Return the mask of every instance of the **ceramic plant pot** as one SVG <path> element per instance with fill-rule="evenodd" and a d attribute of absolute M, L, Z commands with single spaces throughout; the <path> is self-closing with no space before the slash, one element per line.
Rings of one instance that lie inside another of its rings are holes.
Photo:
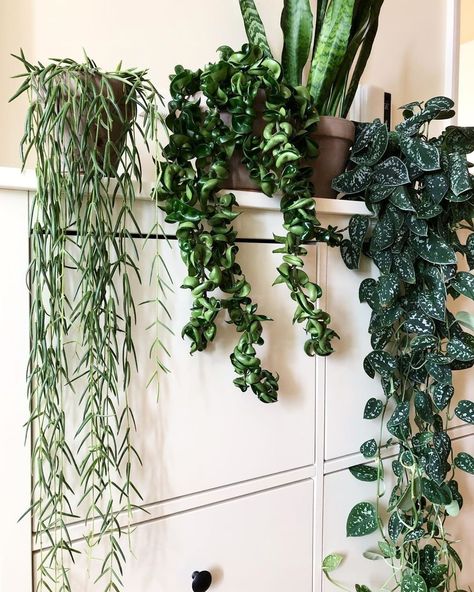
<path fill-rule="evenodd" d="M 319 153 L 318 157 L 307 164 L 312 167 L 313 171 L 311 178 L 315 191 L 315 196 L 326 198 L 336 198 L 337 192 L 333 190 L 331 185 L 334 178 L 343 173 L 349 158 L 350 149 L 354 141 L 355 131 L 355 126 L 353 122 L 343 118 L 328 116 L 321 116 L 316 130 L 312 135 L 319 147 Z"/>
<path fill-rule="evenodd" d="M 319 147 L 319 157 L 304 164 L 313 169 L 311 180 L 315 188 L 314 193 L 316 197 L 335 198 L 338 193 L 331 188 L 332 180 L 344 171 L 349 158 L 350 149 L 354 141 L 355 125 L 347 119 L 329 116 L 321 116 L 317 128 L 312 135 Z M 258 185 L 251 179 L 245 165 L 242 164 L 240 151 L 236 151 L 230 160 L 230 174 L 226 184 L 229 189 L 242 190 L 259 190 Z M 263 97 L 257 97 L 255 108 L 257 115 L 254 126 L 254 133 L 261 134 L 264 127 L 263 117 L 264 103 Z M 224 112 L 221 116 L 226 125 L 230 125 L 231 115 Z"/>

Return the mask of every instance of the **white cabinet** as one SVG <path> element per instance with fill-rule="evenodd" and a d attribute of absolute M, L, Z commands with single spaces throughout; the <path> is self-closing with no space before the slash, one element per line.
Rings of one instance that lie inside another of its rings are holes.
<path fill-rule="evenodd" d="M 193 571 L 210 571 L 213 580 L 210 591 L 234 592 L 251 591 L 287 592 L 293 590 L 300 592 L 312 592 L 312 526 L 313 480 L 306 480 L 298 483 L 208 506 L 140 524 L 134 528 L 123 576 L 124 590 L 128 592 L 190 592 Z M 72 589 L 82 592 L 93 592 L 106 586 L 103 580 L 98 589 L 93 583 L 106 549 L 99 547 L 93 550 L 92 559 L 88 562 L 84 553 L 76 562 L 71 571 Z"/>

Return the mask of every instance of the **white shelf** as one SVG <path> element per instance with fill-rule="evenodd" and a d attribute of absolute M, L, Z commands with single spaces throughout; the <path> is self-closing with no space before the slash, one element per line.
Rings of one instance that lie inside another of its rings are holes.
<path fill-rule="evenodd" d="M 19 168 L 5 167 L 0 167 L 0 189 L 8 190 L 29 191 L 35 191 L 37 186 L 34 170 L 28 169 L 22 172 Z M 316 197 L 316 209 L 319 214 L 354 215 L 354 214 L 371 215 L 364 203 L 359 201 L 320 198 Z M 280 198 L 276 197 L 270 198 L 262 193 L 255 191 L 246 191 L 234 190 L 240 208 L 245 210 L 252 209 L 274 211 L 279 211 Z M 139 194 L 140 199 L 146 200 L 150 199 L 152 184 L 151 182 L 144 182 L 142 190 Z"/>

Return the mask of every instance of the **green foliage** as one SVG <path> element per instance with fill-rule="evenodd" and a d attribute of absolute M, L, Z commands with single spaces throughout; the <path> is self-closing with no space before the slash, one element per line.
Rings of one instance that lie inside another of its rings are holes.
<path fill-rule="evenodd" d="M 311 64 L 307 87 L 320 114 L 347 116 L 369 57 L 378 27 L 379 14 L 384 0 L 320 0 L 317 4 L 317 10 L 313 33 L 313 18 L 309 0 L 284 0 L 281 22 L 284 43 L 282 56 L 283 74 L 285 81 L 292 87 L 299 86 L 302 82 L 302 75 L 304 67 L 310 57 Z M 266 56 L 272 56 L 263 25 L 256 6 L 253 0 L 239 0 L 243 20 L 249 42 L 260 47 Z M 458 140 L 453 137 L 453 142 Z"/>
<path fill-rule="evenodd" d="M 381 509 L 380 500 L 374 508 L 365 502 L 352 510 L 348 520 L 348 534 L 371 532 L 378 526 L 382 538 L 379 545 L 385 557 L 389 557 L 393 567 L 393 579 L 386 583 L 387 589 L 403 592 L 425 592 L 433 590 L 451 590 L 456 581 L 456 570 L 463 566 L 444 523 L 449 516 L 456 516 L 462 507 L 462 498 L 455 480 L 455 468 L 474 474 L 474 458 L 461 451 L 454 460 L 448 429 L 452 418 L 453 373 L 474 366 L 474 338 L 462 328 L 472 328 L 470 315 L 460 312 L 456 317 L 450 312 L 448 296 L 474 298 L 473 273 L 457 270 L 463 257 L 472 270 L 474 194 L 473 182 L 466 156 L 473 148 L 474 128 L 449 128 L 439 137 L 429 138 L 428 129 L 430 121 L 452 116 L 453 101 L 444 97 L 436 97 L 424 103 L 404 105 L 404 120 L 390 135 L 380 121 L 359 126 L 348 171 L 333 182 L 335 188 L 365 202 L 373 217 L 373 224 L 366 234 L 349 235 L 341 244 L 341 255 L 349 268 L 355 267 L 361 252 L 371 258 L 380 273 L 378 279 L 365 279 L 360 286 L 360 300 L 367 303 L 372 311 L 369 329 L 373 350 L 364 361 L 364 369 L 369 376 L 380 376 L 383 399 L 372 397 L 365 403 L 364 418 L 380 418 L 391 435 L 387 442 L 382 435 L 377 443 L 370 440 L 362 445 L 361 452 L 376 463 L 351 468 L 351 473 L 358 479 L 377 481 L 377 495 L 381 498 L 383 473 L 381 451 L 389 445 L 399 444 L 399 453 L 392 466 L 396 481 L 388 503 L 388 517 Z M 474 423 L 474 402 L 464 399 L 457 404 L 453 414 L 467 423 Z M 457 232 L 461 228 L 470 232 L 463 245 Z"/>
<path fill-rule="evenodd" d="M 21 53 L 19 57 L 25 70 L 17 96 L 26 92 L 29 102 L 25 133 L 21 143 L 23 165 L 32 149 L 36 154 L 37 191 L 32 198 L 30 229 L 31 261 L 29 270 L 31 346 L 28 368 L 28 392 L 30 408 L 28 427 L 32 437 L 32 490 L 31 511 L 36 522 L 36 536 L 41 550 L 38 555 L 37 591 L 71 591 L 67 562 L 73 561 L 77 551 L 68 531 L 68 523 L 80 512 L 92 534 L 86 542 L 92 547 L 103 541 L 109 548 L 102 562 L 98 579 L 102 579 L 106 590 L 119 590 L 123 559 L 119 513 L 132 511 L 139 495 L 134 482 L 134 468 L 140 460 L 133 442 L 135 420 L 127 394 L 135 360 L 135 348 L 132 335 L 137 310 L 131 289 L 131 278 L 139 275 L 137 250 L 131 233 L 138 230 L 133 213 L 136 187 L 141 181 L 141 166 L 136 141 L 156 138 L 158 94 L 142 70 L 119 70 L 104 74 L 88 57 L 83 65 L 70 60 L 54 60 L 47 65 L 31 65 Z M 73 398 L 82 415 L 79 428 L 67 412 L 67 397 Z M 80 483 L 80 491 L 73 492 L 69 480 L 72 473 Z M 71 292 L 66 285 L 71 273 L 77 282 Z M 144 111 L 144 123 L 137 124 L 138 108 Z M 77 509 L 75 495 L 81 500 Z"/>
<path fill-rule="evenodd" d="M 310 355 L 327 355 L 332 352 L 331 341 L 336 335 L 329 327 L 330 316 L 315 305 L 322 292 L 303 270 L 304 243 L 315 240 L 337 245 L 340 236 L 334 228 L 323 229 L 316 218 L 311 184 L 308 180 L 308 169 L 301 164 L 317 152 L 310 134 L 318 120 L 308 94 L 304 88 L 293 89 L 282 83 L 279 64 L 264 55 L 259 47 L 245 45 L 239 53 L 222 47 L 220 60 L 195 73 L 178 66 L 171 80 L 172 97 L 166 122 L 170 131 L 169 143 L 163 150 L 165 161 L 160 165 L 161 173 L 154 195 L 166 215 L 166 221 L 178 223 L 177 237 L 188 274 L 182 286 L 190 290 L 194 301 L 190 320 L 182 332 L 191 342 L 191 352 L 205 350 L 216 334 L 216 318 L 221 310 L 226 310 L 230 321 L 241 335 L 230 359 L 238 376 L 233 383 L 244 392 L 249 388 L 264 402 L 273 402 L 277 398 L 278 376 L 262 368 L 255 346 L 263 344 L 262 324 L 270 319 L 259 313 L 250 296 L 251 288 L 237 260 L 238 248 L 232 223 L 237 215 L 235 195 L 224 191 L 232 155 L 237 154 L 263 192 L 270 197 L 277 191 L 282 193 L 281 208 L 286 235 L 274 237 L 283 257 L 275 283 L 285 283 L 296 306 L 293 322 L 304 323 L 307 336 L 305 351 Z M 265 126 L 261 135 L 253 132 L 256 117 L 255 100 L 264 102 L 263 118 Z M 207 108 L 202 107 L 198 93 L 202 93 Z"/>

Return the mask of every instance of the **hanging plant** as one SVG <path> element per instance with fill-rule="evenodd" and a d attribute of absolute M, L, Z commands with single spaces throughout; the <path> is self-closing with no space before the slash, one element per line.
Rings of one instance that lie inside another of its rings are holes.
<path fill-rule="evenodd" d="M 391 437 L 362 443 L 361 453 L 373 463 L 351 467 L 351 473 L 359 480 L 377 482 L 377 505 L 362 501 L 352 509 L 347 521 L 347 536 L 360 536 L 379 531 L 381 536 L 378 553 L 393 568 L 392 578 L 384 587 L 403 592 L 425 592 L 437 590 L 459 590 L 457 574 L 463 565 L 445 523 L 448 517 L 457 516 L 464 503 L 456 478 L 457 469 L 474 474 L 474 459 L 464 451 L 454 456 L 448 430 L 454 414 L 464 422 L 474 423 L 474 403 L 464 399 L 453 408 L 453 373 L 470 368 L 474 365 L 474 337 L 462 327 L 473 329 L 472 317 L 465 313 L 454 315 L 450 310 L 448 297 L 474 299 L 474 274 L 458 269 L 463 260 L 472 271 L 474 267 L 474 185 L 466 155 L 474 150 L 474 128 L 448 127 L 440 137 L 428 137 L 429 125 L 434 120 L 453 117 L 453 101 L 444 97 L 436 97 L 424 103 L 412 103 L 403 107 L 404 121 L 391 133 L 379 120 L 359 127 L 352 155 L 353 167 L 334 181 L 335 188 L 353 199 L 363 199 L 375 218 L 372 230 L 368 219 L 357 215 L 351 219 L 348 238 L 341 242 L 341 254 L 349 269 L 358 269 L 361 252 L 372 259 L 380 273 L 378 279 L 365 279 L 360 286 L 359 296 L 372 310 L 369 329 L 373 351 L 364 359 L 364 370 L 371 377 L 380 376 L 383 395 L 367 400 L 364 419 L 381 421 Z M 398 446 L 397 458 L 390 463 L 396 483 L 382 512 L 383 482 L 387 462 L 382 460 L 386 447 Z M 327 575 L 341 560 L 341 556 L 333 555 L 326 558 L 323 569 Z M 366 586 L 357 585 L 359 592 L 370 592 Z"/>
<path fill-rule="evenodd" d="M 86 543 L 91 547 L 108 540 L 108 548 L 97 578 L 105 581 L 105 590 L 119 590 L 123 559 L 119 513 L 131 511 L 140 497 L 134 482 L 134 467 L 140 460 L 133 441 L 135 421 L 127 390 L 136 360 L 132 331 L 137 316 L 130 276 L 139 276 L 138 253 L 132 233 L 140 231 L 133 213 L 136 192 L 141 186 L 141 166 L 136 139 L 154 140 L 157 123 L 157 92 L 142 70 L 121 70 L 103 73 L 89 57 L 83 64 L 67 59 L 34 66 L 22 54 L 18 57 L 25 69 L 17 96 L 26 92 L 29 102 L 25 132 L 21 145 L 24 166 L 30 151 L 35 151 L 37 184 L 31 207 L 29 288 L 31 295 L 31 347 L 28 370 L 28 391 L 31 415 L 28 424 L 32 439 L 32 492 L 31 511 L 35 521 L 36 539 L 40 545 L 36 590 L 71 591 L 67 565 L 77 552 L 68 532 L 68 522 L 79 513 L 91 530 Z M 81 409 L 80 426 L 72 425 L 66 411 L 71 396 Z M 80 491 L 73 491 L 72 477 L 80 483 Z M 144 115 L 143 125 L 138 124 L 139 111 Z M 72 290 L 67 286 L 70 277 L 75 278 Z"/>
<path fill-rule="evenodd" d="M 257 312 L 257 305 L 250 299 L 251 288 L 237 260 L 237 234 L 231 223 L 238 217 L 236 195 L 221 190 L 225 187 L 232 155 L 239 155 L 253 179 L 268 197 L 279 191 L 286 235 L 274 237 L 281 246 L 275 251 L 283 255 L 276 282 L 286 284 L 296 305 L 294 322 L 304 324 L 307 337 L 304 349 L 308 355 L 327 355 L 333 351 L 331 341 L 337 335 L 329 328 L 330 316 L 317 307 L 316 301 L 321 295 L 321 288 L 310 279 L 303 269 L 306 242 L 317 240 L 334 245 L 340 240 L 336 228 L 322 228 L 317 219 L 305 160 L 316 155 L 316 145 L 309 135 L 318 119 L 307 90 L 302 87 L 291 88 L 282 83 L 280 65 L 256 46 L 244 45 L 241 51 L 235 52 L 227 47 L 220 48 L 220 60 L 194 72 L 178 66 L 171 80 L 171 99 L 166 124 L 171 132 L 168 145 L 162 150 L 166 161 L 161 164 L 161 175 L 154 195 L 166 214 L 166 222 L 178 223 L 177 237 L 188 274 L 182 286 L 194 296 L 191 317 L 182 332 L 191 342 L 191 353 L 205 350 L 216 334 L 216 318 L 221 310 L 227 310 L 229 319 L 241 336 L 231 356 L 231 361 L 238 376 L 233 383 L 244 392 L 249 388 L 265 403 L 277 400 L 278 375 L 262 367 L 255 346 L 263 344 L 262 323 L 270 319 Z M 256 134 L 257 116 L 254 106 L 258 96 L 263 103 L 262 132 Z"/>

